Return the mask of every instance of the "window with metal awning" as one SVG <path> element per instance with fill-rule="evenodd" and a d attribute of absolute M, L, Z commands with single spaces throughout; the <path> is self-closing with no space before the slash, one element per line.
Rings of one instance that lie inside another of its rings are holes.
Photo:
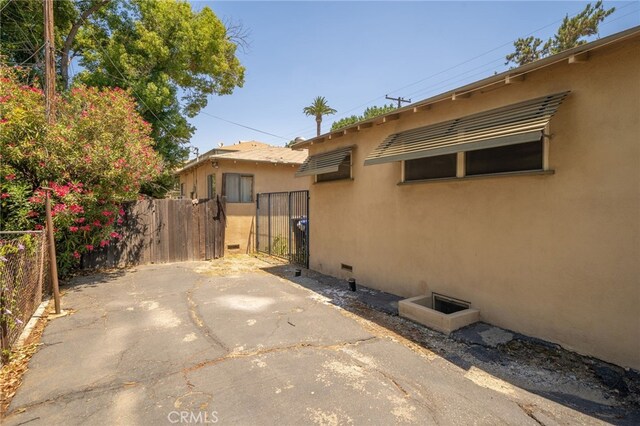
<path fill-rule="evenodd" d="M 345 147 L 328 152 L 314 155 L 308 157 L 296 173 L 296 177 L 315 175 L 319 175 L 339 172 L 341 165 L 345 163 L 350 158 L 353 147 L 352 145 Z"/>
<path fill-rule="evenodd" d="M 541 140 L 545 128 L 563 100 L 569 92 L 562 92 L 459 118 L 390 135 L 373 151 L 366 158 L 364 164 L 370 165 L 438 156 L 460 152 L 479 150 L 526 143 Z"/>

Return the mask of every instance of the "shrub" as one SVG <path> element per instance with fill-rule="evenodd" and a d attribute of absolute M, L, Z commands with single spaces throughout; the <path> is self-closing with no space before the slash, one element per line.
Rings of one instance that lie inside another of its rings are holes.
<path fill-rule="evenodd" d="M 114 224 L 122 220 L 124 212 L 120 206 L 123 202 L 136 199 L 141 185 L 150 181 L 162 171 L 162 163 L 153 148 L 153 141 L 150 136 L 151 128 L 136 111 L 136 103 L 129 93 L 120 89 L 99 89 L 79 86 L 57 100 L 56 122 L 52 125 L 46 125 L 43 93 L 38 88 L 21 84 L 21 70 L 0 66 L 0 228 L 18 230 L 43 228 L 44 222 L 44 187 L 51 188 L 53 220 L 60 271 L 65 274 L 78 264 L 80 256 L 98 246 L 105 245 L 120 237 L 114 230 Z"/>

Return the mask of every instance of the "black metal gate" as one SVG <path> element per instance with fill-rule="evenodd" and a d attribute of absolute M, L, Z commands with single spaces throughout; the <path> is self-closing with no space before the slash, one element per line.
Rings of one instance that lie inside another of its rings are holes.
<path fill-rule="evenodd" d="M 309 258 L 309 191 L 304 191 L 261 193 L 257 195 L 256 218 L 256 251 L 287 259 L 292 263 L 303 266 L 308 268 Z"/>

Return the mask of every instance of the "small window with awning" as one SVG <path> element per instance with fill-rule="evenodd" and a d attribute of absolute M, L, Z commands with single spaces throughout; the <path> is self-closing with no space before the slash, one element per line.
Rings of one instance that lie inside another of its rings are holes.
<path fill-rule="evenodd" d="M 537 142 L 542 140 L 544 130 L 561 103 L 569 92 L 562 92 L 459 118 L 390 135 L 373 151 L 366 158 L 364 164 L 371 165 L 441 156 L 463 152 L 475 151 Z"/>
<path fill-rule="evenodd" d="M 321 182 L 351 178 L 351 161 L 353 145 L 328 152 L 314 155 L 307 158 L 296 173 L 296 177 L 305 176 L 316 176 L 316 182 Z"/>

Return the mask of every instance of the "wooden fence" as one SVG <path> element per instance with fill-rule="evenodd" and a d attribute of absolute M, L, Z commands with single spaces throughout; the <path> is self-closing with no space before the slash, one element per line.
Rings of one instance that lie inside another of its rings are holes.
<path fill-rule="evenodd" d="M 122 235 L 122 239 L 116 244 L 101 248 L 83 256 L 82 265 L 83 269 L 107 268 L 152 263 L 163 263 L 196 260 L 207 260 L 223 257 L 226 216 L 224 210 L 224 206 L 219 197 L 209 200 L 200 200 L 196 205 L 190 200 L 162 199 L 148 199 L 124 205 L 125 215 L 124 222 L 117 231 Z"/>

